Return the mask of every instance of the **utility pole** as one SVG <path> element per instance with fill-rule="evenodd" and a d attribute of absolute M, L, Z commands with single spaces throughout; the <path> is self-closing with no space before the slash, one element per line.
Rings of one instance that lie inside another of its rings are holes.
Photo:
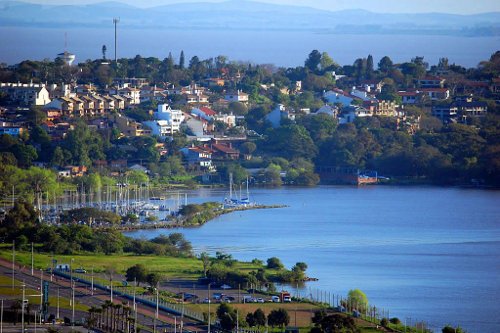
<path fill-rule="evenodd" d="M 15 241 L 13 241 L 12 246 L 12 289 L 14 289 L 15 285 Z"/>
<path fill-rule="evenodd" d="M 114 30 L 115 38 L 114 42 L 115 64 L 117 64 L 117 24 L 119 23 L 120 19 L 118 18 L 113 18 Z"/>
<path fill-rule="evenodd" d="M 23 281 L 22 290 L 22 319 L 21 317 L 22 325 L 22 332 L 24 333 L 25 331 L 24 321 L 25 297 L 25 285 Z"/>
<path fill-rule="evenodd" d="M 156 333 L 156 329 L 158 316 L 158 312 L 159 308 L 158 304 L 159 300 L 159 294 L 158 285 L 157 283 L 156 292 L 156 307 L 154 319 L 153 326 L 153 333 Z"/>
<path fill-rule="evenodd" d="M 43 269 L 40 269 L 40 325 L 41 323 L 43 308 Z M 35 321 L 36 323 L 36 320 Z"/>
<path fill-rule="evenodd" d="M 3 333 L 3 313 L 4 305 L 4 301 L 2 298 L 1 302 L 0 319 L 0 333 Z"/>
<path fill-rule="evenodd" d="M 133 299 L 134 317 L 134 333 L 137 333 L 137 308 L 136 297 L 136 293 L 137 281 L 135 277 L 134 280 L 134 288 Z"/>
<path fill-rule="evenodd" d="M 72 291 L 72 330 L 74 330 L 74 320 L 75 314 L 75 294 L 74 285 L 73 281 L 71 281 Z"/>
<path fill-rule="evenodd" d="M 210 296 L 210 287 L 211 283 L 209 281 L 208 286 L 208 318 L 208 333 L 210 333 L 211 329 L 211 318 L 210 305 L 211 301 Z"/>
<path fill-rule="evenodd" d="M 32 241 L 31 246 L 31 274 L 33 277 L 34 273 L 34 245 Z"/>
<path fill-rule="evenodd" d="M 56 318 L 59 319 L 60 317 L 60 287 L 58 287 L 57 290 L 57 313 Z"/>
<path fill-rule="evenodd" d="M 93 297 L 94 285 L 94 268 L 92 265 L 91 270 L 91 294 Z"/>

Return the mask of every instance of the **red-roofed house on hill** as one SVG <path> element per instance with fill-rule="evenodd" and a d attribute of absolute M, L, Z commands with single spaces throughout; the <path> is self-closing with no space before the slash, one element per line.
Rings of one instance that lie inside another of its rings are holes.
<path fill-rule="evenodd" d="M 190 113 L 193 115 L 197 116 L 208 121 L 212 120 L 213 118 L 217 113 L 213 110 L 207 107 L 202 106 L 202 107 L 197 108 L 193 108 Z"/>
<path fill-rule="evenodd" d="M 187 147 L 180 150 L 184 156 L 188 169 L 202 170 L 200 171 L 206 170 L 212 172 L 216 170 L 214 165 L 212 163 L 212 156 L 213 150 L 207 146 L 195 146 L 191 147 Z"/>
<path fill-rule="evenodd" d="M 232 160 L 236 160 L 239 159 L 240 153 L 238 150 L 234 149 L 230 143 L 212 143 L 210 146 L 211 150 L 212 148 L 213 153 L 212 155 L 214 159 Z"/>

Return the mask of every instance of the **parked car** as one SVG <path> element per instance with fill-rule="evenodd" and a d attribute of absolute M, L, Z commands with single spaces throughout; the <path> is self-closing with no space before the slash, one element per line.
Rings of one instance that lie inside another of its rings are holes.
<path fill-rule="evenodd" d="M 280 301 L 280 300 L 279 296 L 272 296 L 271 299 L 272 303 L 273 302 L 279 303 Z"/>
<path fill-rule="evenodd" d="M 211 300 L 209 298 L 205 298 L 205 300 L 204 298 L 202 302 L 205 303 L 211 303 Z"/>
<path fill-rule="evenodd" d="M 256 301 L 258 303 L 264 303 L 265 302 L 263 298 L 257 298 Z"/>
<path fill-rule="evenodd" d="M 244 295 L 243 298 L 243 303 L 251 303 L 252 301 L 252 296 L 250 295 Z"/>

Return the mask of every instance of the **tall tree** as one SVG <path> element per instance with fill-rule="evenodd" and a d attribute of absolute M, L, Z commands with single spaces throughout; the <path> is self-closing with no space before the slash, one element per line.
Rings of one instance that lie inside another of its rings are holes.
<path fill-rule="evenodd" d="M 366 65 L 366 77 L 367 79 L 371 79 L 373 75 L 374 69 L 374 63 L 372 55 L 368 55 Z"/>
<path fill-rule="evenodd" d="M 393 63 L 391 59 L 387 56 L 385 56 L 379 61 L 378 66 L 379 70 L 384 73 L 388 73 L 393 67 Z"/>
<path fill-rule="evenodd" d="M 312 71 L 316 71 L 318 69 L 319 63 L 320 65 L 322 55 L 321 54 L 318 50 L 313 50 L 309 55 L 305 62 L 305 67 Z"/>
<path fill-rule="evenodd" d="M 180 54 L 179 64 L 179 68 L 182 69 L 184 69 L 185 63 L 185 57 L 183 49 Z"/>

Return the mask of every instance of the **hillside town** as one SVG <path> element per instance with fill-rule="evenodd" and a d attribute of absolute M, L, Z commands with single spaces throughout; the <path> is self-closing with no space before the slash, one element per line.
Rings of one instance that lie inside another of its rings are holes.
<path fill-rule="evenodd" d="M 482 152 L 477 150 L 462 158 L 455 158 L 455 152 L 438 145 L 436 135 L 456 131 L 466 136 L 477 135 L 484 146 L 492 144 L 484 135 L 484 128 L 498 123 L 498 103 L 500 99 L 499 52 L 473 70 L 450 64 L 445 57 L 436 65 L 430 66 L 419 56 L 404 64 L 393 64 L 389 57 L 382 58 L 375 69 L 372 56 L 356 60 L 352 66 L 339 66 L 325 53 L 313 50 L 305 62 L 305 66 L 285 69 L 272 66 L 230 62 L 224 56 L 202 61 L 194 56 L 186 67 L 183 53 L 177 64 L 171 55 L 163 61 L 153 58 L 121 59 L 116 63 L 100 59 L 73 65 L 74 56 L 62 54 L 54 61 L 46 60 L 42 62 L 25 61 L 13 66 L 3 65 L 0 71 L 0 133 L 11 137 L 11 143 L 35 148 L 23 153 L 10 151 L 6 136 L 2 137 L 2 161 L 21 167 L 35 166 L 54 169 L 60 177 L 78 177 L 95 170 L 114 177 L 134 168 L 153 177 L 161 172 L 154 165 L 169 160 L 179 162 L 178 174 L 190 174 L 200 182 L 224 181 L 220 171 L 227 173 L 228 166 L 236 165 L 261 182 L 313 185 L 319 182 L 330 183 L 346 182 L 347 178 L 337 176 L 339 170 L 358 173 L 362 170 L 373 169 L 388 176 L 415 176 L 412 170 L 400 171 L 393 162 L 405 164 L 405 156 L 397 155 L 406 149 L 400 140 L 409 140 L 412 152 L 433 147 L 426 157 L 433 166 L 418 167 L 413 171 L 428 179 L 467 182 L 477 178 L 482 157 L 477 157 L 468 170 L 450 171 L 462 167 L 462 161 Z M 95 150 L 86 148 L 83 155 L 75 150 L 84 135 L 96 144 Z M 489 175 L 480 174 L 479 182 L 494 183 L 494 171 L 489 169 Z M 389 142 L 395 140 L 399 147 L 388 151 Z M 382 138 L 382 131 L 389 133 L 394 139 Z M 73 137 L 78 126 L 83 134 Z M 450 177 L 443 177 L 445 170 L 452 172 Z M 441 166 L 437 176 L 430 175 Z M 326 168 L 335 172 L 325 175 Z M 488 157 L 498 159 L 497 153 Z"/>

